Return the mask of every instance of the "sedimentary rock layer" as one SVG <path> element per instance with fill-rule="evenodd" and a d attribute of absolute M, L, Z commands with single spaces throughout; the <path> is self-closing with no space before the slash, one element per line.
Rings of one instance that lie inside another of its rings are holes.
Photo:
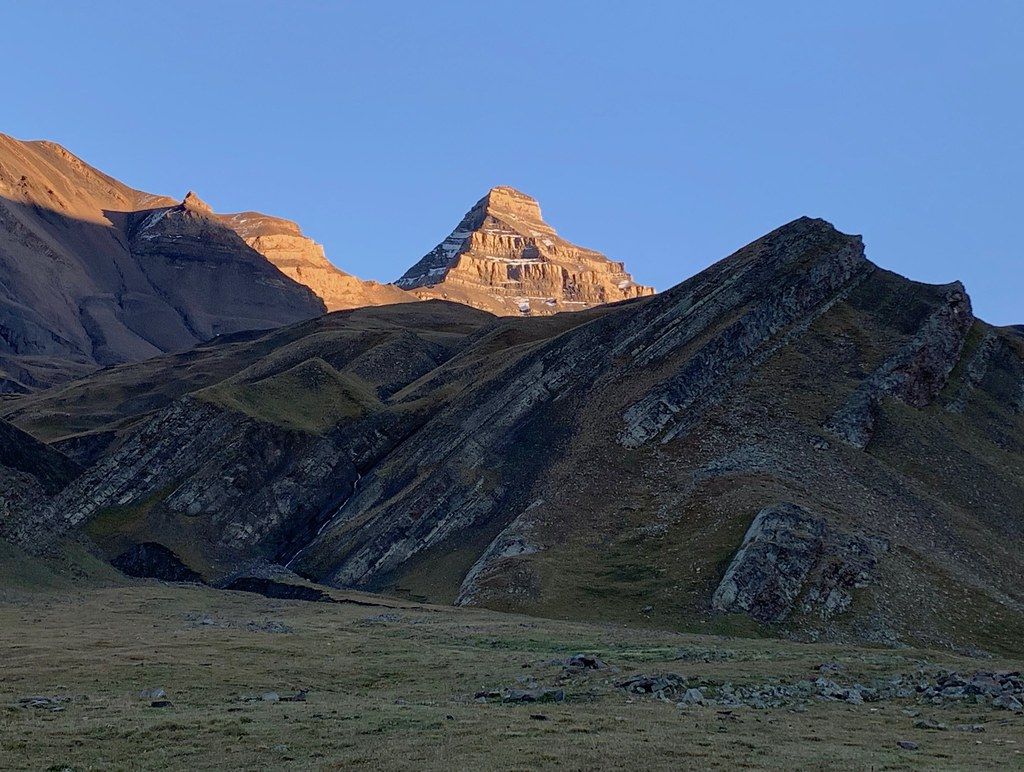
<path fill-rule="evenodd" d="M 451 234 L 405 273 L 395 284 L 421 297 L 450 299 L 499 314 L 516 315 L 544 315 L 654 294 L 653 288 L 637 284 L 626 271 L 623 263 L 610 260 L 599 252 L 572 244 L 562 238 L 543 220 L 538 201 L 510 187 L 495 187 L 470 210 Z"/>

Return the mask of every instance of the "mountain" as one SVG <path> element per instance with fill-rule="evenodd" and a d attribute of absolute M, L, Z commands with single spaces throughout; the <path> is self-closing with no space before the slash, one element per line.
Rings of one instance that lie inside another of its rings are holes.
<path fill-rule="evenodd" d="M 0 391 L 17 393 L 62 382 L 100 367 L 142 360 L 162 353 L 184 350 L 218 335 L 274 327 L 319 315 L 326 310 L 364 304 L 413 300 L 397 288 L 361 281 L 332 267 L 319 246 L 304 237 L 296 224 L 259 214 L 217 215 L 192 192 L 181 202 L 132 189 L 95 169 L 61 147 L 51 142 L 22 142 L 0 134 Z"/>
<path fill-rule="evenodd" d="M 421 298 L 450 299 L 501 315 L 545 315 L 654 294 L 654 289 L 635 283 L 622 263 L 612 261 L 598 252 L 572 244 L 562 238 L 543 220 L 538 201 L 510 187 L 500 186 L 492 189 L 469 211 L 451 234 L 407 271 L 395 284 Z"/>
<path fill-rule="evenodd" d="M 71 385 L 3 404 L 6 420 L 48 439 L 88 468 L 54 495 L 40 496 L 29 518 L 5 536 L 34 551 L 66 533 L 85 533 L 113 560 L 149 544 L 161 544 L 210 582 L 224 581 L 255 561 L 273 561 L 310 580 L 428 600 L 557 617 L 603 620 L 686 630 L 1021 652 L 1024 599 L 1019 580 L 1024 548 L 1024 338 L 976 319 L 962 285 L 922 285 L 878 268 L 866 258 L 862 238 L 841 233 L 823 220 L 803 218 L 781 227 L 665 293 L 552 317 L 496 318 L 466 306 L 438 301 L 341 312 L 273 331 L 207 343 L 193 351 L 99 372 Z"/>
<path fill-rule="evenodd" d="M 244 212 L 239 214 L 219 215 L 219 220 L 242 237 L 246 244 L 262 255 L 283 273 L 296 282 L 310 288 L 325 304 L 327 312 L 368 306 L 413 302 L 417 299 L 396 286 L 358 278 L 339 269 L 327 260 L 322 246 L 302 234 L 298 225 L 291 221 L 255 212 Z"/>

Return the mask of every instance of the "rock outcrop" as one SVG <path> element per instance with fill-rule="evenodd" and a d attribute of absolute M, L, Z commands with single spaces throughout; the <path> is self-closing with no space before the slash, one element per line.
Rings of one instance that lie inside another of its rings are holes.
<path fill-rule="evenodd" d="M 203 554 L 202 564 L 190 563 L 193 568 L 219 565 L 253 555 L 273 558 L 286 551 L 289 539 L 336 499 L 338 492 L 350 488 L 357 475 L 342 443 L 268 424 L 204 401 L 190 398 L 176 402 L 146 421 L 125 443 L 37 511 L 34 530 L 20 534 L 16 541 L 27 549 L 39 549 L 47 540 L 91 519 L 99 511 L 120 511 L 133 530 L 157 532 L 170 550 Z M 119 550 L 126 547 L 119 537 L 99 540 L 105 549 Z M 202 548 L 193 543 L 196 528 L 209 534 Z"/>
<path fill-rule="evenodd" d="M 686 323 L 674 325 L 633 356 L 638 365 L 651 365 L 675 349 L 696 345 L 686 364 L 624 412 L 625 425 L 618 440 L 626 447 L 636 447 L 660 435 L 662 442 L 668 442 L 693 425 L 702 414 L 695 404 L 712 405 L 716 397 L 750 372 L 788 340 L 784 332 L 800 332 L 841 298 L 873 268 L 864 257 L 863 242 L 858 238 L 845 238 L 831 229 L 808 221 L 805 225 L 757 242 L 741 260 L 734 260 L 720 282 L 687 295 L 682 313 Z M 724 308 L 740 310 L 735 320 L 716 330 Z"/>
<path fill-rule="evenodd" d="M 110 379 L 132 395 L 125 403 L 145 411 L 128 434 L 70 485 L 62 484 L 52 497 L 37 502 L 32 526 L 12 537 L 20 546 L 38 552 L 56 537 L 89 523 L 100 513 L 116 512 L 121 528 L 109 528 L 96 537 L 107 552 L 118 555 L 132 547 L 133 534 L 142 533 L 188 559 L 188 565 L 213 577 L 250 556 L 289 562 L 353 490 L 362 472 L 427 418 L 411 412 L 398 416 L 382 415 L 381 401 L 454 355 L 467 335 L 494 317 L 456 304 L 416 303 L 325 316 L 305 323 L 306 341 L 289 327 L 253 341 L 257 356 L 229 344 L 229 357 L 239 354 L 234 364 L 196 359 L 195 353 L 147 361 L 137 383 L 124 384 L 124 372 L 109 371 L 96 377 L 99 382 Z M 234 374 L 179 398 L 171 391 L 143 399 L 139 392 L 191 365 L 200 371 L 236 368 Z M 84 392 L 113 390 L 94 383 Z M 115 426 L 132 419 L 128 414 L 113 418 Z M 95 405 L 109 417 L 110 404 Z M 71 401 L 81 402 L 76 389 Z"/>
<path fill-rule="evenodd" d="M 38 509 L 40 504 L 70 484 L 82 471 L 76 463 L 22 431 L 4 421 L 0 421 L 0 537 L 20 542 L 22 535 L 33 529 L 39 517 Z"/>
<path fill-rule="evenodd" d="M 852 601 L 852 590 L 867 587 L 872 579 L 879 553 L 885 549 L 885 542 L 834 531 L 825 520 L 814 516 L 804 508 L 791 503 L 781 503 L 762 510 L 754 519 L 742 543 L 712 597 L 711 605 L 716 611 L 744 613 L 762 622 L 782 622 L 802 604 L 804 611 L 817 611 L 827 619 L 847 609 Z"/>
<path fill-rule="evenodd" d="M 176 554 L 163 545 L 153 542 L 145 542 L 133 546 L 110 561 L 113 566 L 127 575 L 139 578 L 153 578 L 171 582 L 202 583 L 202 577 L 183 563 Z"/>
<path fill-rule="evenodd" d="M 919 409 L 931 403 L 945 385 L 951 372 L 958 362 L 969 330 L 974 322 L 970 301 L 961 284 L 957 283 L 948 288 L 942 305 L 928 317 L 911 340 L 876 370 L 854 393 L 845 404 L 826 424 L 827 429 L 853 446 L 862 449 L 871 441 L 882 398 L 891 397 Z"/>
<path fill-rule="evenodd" d="M 471 209 L 451 234 L 405 273 L 395 284 L 419 297 L 450 299 L 501 315 L 545 315 L 654 294 L 654 289 L 634 282 L 622 263 L 611 261 L 599 252 L 574 245 L 563 239 L 543 220 L 538 201 L 510 187 L 494 187 Z"/>

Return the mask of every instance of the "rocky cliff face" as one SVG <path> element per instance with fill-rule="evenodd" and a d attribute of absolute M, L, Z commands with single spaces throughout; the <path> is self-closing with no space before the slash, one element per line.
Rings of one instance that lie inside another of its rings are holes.
<path fill-rule="evenodd" d="M 872 438 L 882 399 L 888 395 L 920 409 L 929 405 L 946 385 L 950 374 L 959 361 L 968 334 L 974 322 L 970 301 L 961 285 L 957 283 L 949 288 L 942 303 L 924 322 L 911 340 L 877 369 L 851 396 L 845 405 L 830 418 L 826 425 L 831 432 L 857 448 L 864 448 Z M 978 352 L 981 356 L 992 343 L 987 343 Z"/>
<path fill-rule="evenodd" d="M 581 615 L 671 625 L 706 617 L 712 629 L 735 629 L 737 615 L 797 636 L 955 642 L 964 619 L 938 624 L 925 608 L 948 607 L 941 590 L 952 582 L 976 600 L 975 610 L 1021 618 L 1024 606 L 1011 577 L 1022 556 L 1008 536 L 1023 527 L 1012 511 L 1024 492 L 1022 428 L 1014 391 L 1024 380 L 1021 357 L 1003 359 L 985 375 L 962 375 L 975 352 L 964 332 L 976 324 L 961 288 L 920 286 L 878 270 L 865 258 L 863 243 L 818 220 L 801 219 L 753 243 L 680 286 L 642 302 L 603 313 L 567 333 L 507 350 L 408 439 L 377 462 L 294 565 L 301 573 L 341 585 L 411 591 L 430 585 L 435 599 L 536 613 Z M 853 452 L 821 429 L 846 401 L 884 381 L 872 444 Z M 764 574 L 753 557 L 782 549 L 792 556 L 777 575 Z M 945 406 L 951 399 L 965 405 L 971 429 L 947 424 Z M 750 528 L 760 511 L 781 513 L 782 501 L 800 516 Z M 435 589 L 452 572 L 462 577 L 446 596 Z M 428 380 L 406 398 L 418 399 L 433 388 Z M 436 388 L 457 375 L 438 372 Z"/>
<path fill-rule="evenodd" d="M 395 284 L 420 297 L 452 299 L 501 315 L 544 315 L 654 294 L 653 288 L 635 283 L 622 263 L 611 261 L 601 253 L 566 242 L 543 220 L 537 200 L 509 187 L 495 187 L 473 207 L 450 235 L 404 274 Z"/>
<path fill-rule="evenodd" d="M 276 559 L 307 578 L 441 602 L 718 632 L 768 632 L 801 638 L 1017 649 L 1024 611 L 1018 568 L 1024 561 L 1024 347 L 1017 333 L 975 320 L 962 287 L 921 285 L 879 269 L 866 258 L 862 240 L 803 217 L 759 239 L 671 290 L 633 302 L 547 317 L 498 319 L 464 306 L 433 301 L 335 314 L 253 338 L 208 345 L 193 354 L 105 372 L 7 415 L 45 429 L 60 412 L 90 430 L 121 433 L 106 455 L 38 511 L 39 537 L 82 526 L 116 554 L 142 543 L 160 543 L 204 575 L 250 558 Z M 181 370 L 193 387 L 172 393 L 153 384 Z"/>
<path fill-rule="evenodd" d="M 415 297 L 395 286 L 360 279 L 337 268 L 327 260 L 322 246 L 302 234 L 298 225 L 290 221 L 254 212 L 220 216 L 221 221 L 241 236 L 247 245 L 262 255 L 288 277 L 312 290 L 324 303 L 328 311 L 415 301 Z"/>

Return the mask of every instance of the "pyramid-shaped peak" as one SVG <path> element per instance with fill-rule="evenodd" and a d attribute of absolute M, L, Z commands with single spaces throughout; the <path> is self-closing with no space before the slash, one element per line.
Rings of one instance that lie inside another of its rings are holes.
<path fill-rule="evenodd" d="M 475 204 L 449 235 L 416 263 L 395 283 L 404 289 L 417 291 L 419 297 L 455 298 L 479 308 L 502 314 L 548 314 L 653 294 L 653 288 L 637 284 L 622 263 L 610 260 L 600 252 L 576 245 L 562 238 L 543 220 L 537 199 L 509 186 L 495 186 Z"/>
<path fill-rule="evenodd" d="M 183 200 L 181 206 L 187 210 L 208 213 L 212 213 L 213 209 L 200 198 L 193 191 L 189 191 Z"/>

